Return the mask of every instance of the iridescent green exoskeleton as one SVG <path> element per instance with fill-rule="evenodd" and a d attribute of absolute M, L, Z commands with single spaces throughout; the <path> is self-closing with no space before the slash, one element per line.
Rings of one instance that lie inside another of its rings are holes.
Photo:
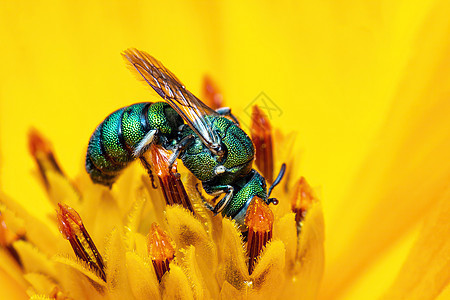
<path fill-rule="evenodd" d="M 161 102 L 154 103 L 138 103 L 119 109 L 108 116 L 96 129 L 92 135 L 89 142 L 86 158 L 86 169 L 93 181 L 100 184 L 111 186 L 126 166 L 140 156 L 148 147 L 153 141 L 164 144 L 171 140 L 176 139 L 178 135 L 178 127 L 183 124 L 183 120 L 167 103 Z"/>
<path fill-rule="evenodd" d="M 247 207 L 254 196 L 260 197 L 267 203 L 275 202 L 267 191 L 265 179 L 252 167 L 255 151 L 254 146 L 251 140 L 228 110 L 224 109 L 214 111 L 189 92 L 175 75 L 149 54 L 135 49 L 129 49 L 122 54 L 145 80 L 166 102 L 138 103 L 120 109 L 112 113 L 97 127 L 90 139 L 86 157 L 86 169 L 95 183 L 111 186 L 125 167 L 131 162 L 142 155 L 153 142 L 173 152 L 171 159 L 172 163 L 179 157 L 187 169 L 202 182 L 202 186 L 207 193 L 218 197 L 224 195 L 214 207 L 205 202 L 206 206 L 214 212 L 236 219 L 238 223 L 243 224 Z M 274 183 L 271 188 L 279 182 L 285 169 Z"/>

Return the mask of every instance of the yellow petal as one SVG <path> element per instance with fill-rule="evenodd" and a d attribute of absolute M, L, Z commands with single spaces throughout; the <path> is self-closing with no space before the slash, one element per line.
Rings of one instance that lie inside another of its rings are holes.
<path fill-rule="evenodd" d="M 251 277 L 251 291 L 249 290 L 250 294 L 252 294 L 258 299 L 265 298 L 274 299 L 283 292 L 285 283 L 285 274 L 284 270 L 285 266 L 285 247 L 283 242 L 275 240 L 267 244 L 267 245 L 261 253 L 254 270 L 250 277 Z"/>
<path fill-rule="evenodd" d="M 446 194 L 442 197 L 441 202 L 425 220 L 424 225 L 418 238 L 411 250 L 397 278 L 384 297 L 384 299 L 433 299 L 443 291 L 450 282 L 450 189 L 448 189 Z"/>
<path fill-rule="evenodd" d="M 80 196 L 74 188 L 68 178 L 61 174 L 53 171 L 47 171 L 46 174 L 49 184 L 49 199 L 55 207 L 59 203 L 64 203 L 72 207 L 78 207 L 80 203 Z"/>
<path fill-rule="evenodd" d="M 189 211 L 179 206 L 167 206 L 166 213 L 167 222 L 169 226 L 171 235 L 173 238 L 178 249 L 186 249 L 191 245 L 195 247 L 198 260 L 199 268 L 204 275 L 208 272 L 215 272 L 217 265 L 217 251 L 211 237 L 208 235 L 200 221 L 193 216 Z"/>
<path fill-rule="evenodd" d="M 138 199 L 134 202 L 133 207 L 127 218 L 125 226 L 124 225 L 125 230 L 125 234 L 127 246 L 127 250 L 134 249 L 135 244 L 135 240 L 134 238 L 139 228 L 141 221 L 143 207 L 145 203 L 145 198 L 140 198 L 142 199 Z"/>
<path fill-rule="evenodd" d="M 292 275 L 294 271 L 295 261 L 297 252 L 297 248 L 298 242 L 296 225 L 294 213 L 290 213 L 275 221 L 273 228 L 273 239 L 281 240 L 284 244 L 286 249 L 286 257 L 285 261 L 286 265 L 286 272 L 290 275 Z"/>
<path fill-rule="evenodd" d="M 133 205 L 132 209 L 127 219 L 128 219 L 125 225 L 126 229 L 131 232 L 137 232 L 141 221 L 142 210 L 145 202 L 145 198 L 140 198 L 135 201 Z"/>
<path fill-rule="evenodd" d="M 136 190 L 138 190 L 138 187 L 142 185 L 140 179 L 142 172 L 140 172 L 139 168 L 143 168 L 137 163 L 132 164 L 123 171 L 121 175 L 118 179 L 114 184 L 112 190 L 118 205 L 121 211 L 124 214 L 132 209 L 134 202 L 139 198 L 136 198 Z"/>
<path fill-rule="evenodd" d="M 163 190 L 159 188 L 155 189 L 152 186 L 151 181 L 147 175 L 141 177 L 144 189 L 139 191 L 140 196 L 144 197 L 147 201 L 143 211 L 143 215 L 148 216 L 143 219 L 139 229 L 143 232 L 148 232 L 153 222 L 157 222 L 163 230 L 167 230 L 166 226 L 165 217 L 165 213 L 166 205 L 162 191 Z"/>
<path fill-rule="evenodd" d="M 338 204 L 334 218 L 327 221 L 327 249 L 327 271 L 325 276 L 323 298 L 337 297 L 381 255 L 393 244 L 427 215 L 428 211 L 434 207 L 448 183 L 450 143 L 450 118 L 450 104 L 448 100 L 450 77 L 448 66 L 450 62 L 449 51 L 450 6 L 448 1 L 436 1 L 426 13 L 426 17 L 416 33 L 411 44 L 410 63 L 401 74 L 402 78 L 396 89 L 390 115 L 365 163 L 346 197 Z"/>
<path fill-rule="evenodd" d="M 241 291 L 238 290 L 232 285 L 226 281 L 225 281 L 222 286 L 222 288 L 220 294 L 220 299 L 226 300 L 231 299 L 247 299 L 246 295 L 243 295 Z"/>
<path fill-rule="evenodd" d="M 11 256 L 10 252 L 3 248 L 0 248 L 0 276 L 5 277 L 11 277 L 8 280 L 12 282 L 11 285 L 14 287 L 19 287 L 25 290 L 28 285 L 26 281 L 24 280 L 23 275 L 23 269 L 19 265 L 15 259 Z"/>
<path fill-rule="evenodd" d="M 450 285 L 447 285 L 447 286 L 444 291 L 440 294 L 439 295 L 436 299 L 437 300 L 446 300 L 450 299 Z"/>
<path fill-rule="evenodd" d="M 24 285 L 20 284 L 11 276 L 7 273 L 4 271 L 2 267 L 0 267 L 0 282 L 2 282 L 2 287 L 0 290 L 0 298 L 3 299 L 27 299 L 28 297 L 25 291 Z"/>
<path fill-rule="evenodd" d="M 55 281 L 50 279 L 49 277 L 42 274 L 36 273 L 29 273 L 24 275 L 24 278 L 29 282 L 32 287 L 33 291 L 34 294 L 49 295 L 55 287 L 56 286 Z"/>
<path fill-rule="evenodd" d="M 16 215 L 24 220 L 24 224 L 26 229 L 26 236 L 28 241 L 35 245 L 41 251 L 48 255 L 54 255 L 61 244 L 60 234 L 58 231 L 56 226 L 50 226 L 39 219 L 35 216 L 31 214 L 25 209 L 21 205 L 11 198 L 5 195 L 0 193 L 1 202 L 5 204 L 9 210 L 15 212 Z M 57 247 L 55 243 L 58 245 Z"/>
<path fill-rule="evenodd" d="M 218 276 L 219 285 L 222 285 L 225 281 L 229 283 L 238 290 L 242 290 L 244 286 L 250 279 L 246 262 L 246 252 L 242 241 L 240 232 L 237 228 L 235 223 L 227 218 L 224 218 L 222 222 L 223 226 L 222 228 L 223 236 L 221 242 L 221 250 L 222 264 L 219 266 L 217 278 Z"/>
<path fill-rule="evenodd" d="M 144 261 L 140 256 L 132 252 L 126 252 L 126 263 L 129 283 L 134 297 L 137 299 L 160 299 L 161 297 L 159 287 L 159 283 L 153 270 L 153 266 Z"/>
<path fill-rule="evenodd" d="M 286 297 L 293 295 L 300 299 L 316 299 L 322 279 L 324 268 L 324 221 L 320 202 L 314 202 L 306 215 L 301 230 L 299 242 L 299 247 L 296 258 L 296 262 L 293 275 L 284 292 Z"/>
<path fill-rule="evenodd" d="M 195 299 L 188 280 L 186 276 L 180 267 L 174 264 L 170 264 L 170 271 L 164 275 L 162 279 L 163 293 L 163 299 L 166 300 L 178 299 L 182 300 L 187 299 Z"/>
<path fill-rule="evenodd" d="M 14 213 L 5 206 L 0 201 L 0 212 L 3 219 L 7 227 L 8 231 L 12 234 L 16 234 L 23 235 L 26 233 L 25 230 L 25 224 L 24 220 L 16 216 L 16 214 Z"/>
<path fill-rule="evenodd" d="M 34 295 L 29 298 L 31 300 L 52 300 L 52 298 L 42 295 Z"/>
<path fill-rule="evenodd" d="M 263 299 L 261 298 L 275 299 L 284 289 L 284 285 L 285 249 L 284 244 L 280 241 L 272 241 L 265 247 L 258 260 L 252 275 L 248 275 L 247 267 L 244 262 L 239 263 L 240 259 L 236 258 L 242 255 L 239 253 L 228 254 L 224 259 L 224 265 L 220 267 L 219 280 L 225 279 L 222 284 L 221 295 L 222 299 L 232 296 L 235 299 Z M 231 247 L 241 240 L 236 238 L 236 234 L 231 232 L 236 229 L 232 222 L 224 222 L 224 234 L 228 235 L 235 242 L 228 247 L 224 246 L 224 254 L 231 251 L 238 252 Z M 238 269 L 237 265 L 242 265 Z"/>
<path fill-rule="evenodd" d="M 214 276 L 209 277 L 207 278 L 208 282 L 205 281 L 199 268 L 197 262 L 196 255 L 196 251 L 194 246 L 190 246 L 183 252 L 182 265 L 183 269 L 191 285 L 193 293 L 195 299 L 211 299 L 211 295 L 208 289 L 209 287 L 212 291 L 213 296 L 218 294 L 218 287 Z M 210 273 L 205 273 L 205 275 L 213 274 L 213 272 L 208 272 Z"/>
<path fill-rule="evenodd" d="M 412 60 L 410 43 L 405 43 L 416 30 L 420 19 L 435 2 L 425 1 L 414 7 L 401 3 L 370 2 L 365 5 L 351 1 L 343 1 L 342 5 L 327 1 L 315 3 L 306 1 L 285 6 L 277 4 L 209 4 L 174 3 L 169 10 L 162 2 L 147 3 L 140 6 L 125 4 L 114 5 L 107 8 L 89 3 L 80 15 L 80 7 L 57 4 L 50 7 L 34 2 L 24 6 L 4 3 L 0 9 L 1 35 L 4 39 L 3 57 L 7 57 L 1 77 L 2 91 L 1 145 L 6 148 L 2 178 L 9 190 L 24 194 L 31 201 L 34 189 L 22 190 L 23 182 L 32 185 L 28 180 L 17 180 L 16 173 L 25 178 L 30 167 L 23 150 L 23 137 L 30 123 L 39 124 L 57 141 L 55 145 L 73 173 L 93 129 L 106 115 L 124 104 L 156 97 L 134 82 L 127 72 L 108 72 L 121 68 L 121 61 L 113 55 L 132 41 L 150 50 L 164 61 L 195 91 L 203 71 L 210 70 L 221 80 L 228 99 L 239 99 L 239 103 L 229 103 L 233 107 L 243 108 L 263 89 L 283 109 L 284 115 L 276 121 L 299 129 L 306 151 L 302 167 L 314 175 L 313 183 L 323 183 L 329 212 L 337 192 L 344 189 L 340 174 L 349 178 L 372 137 L 371 133 L 380 121 L 384 107 L 391 97 L 392 84 L 402 71 L 405 61 Z M 334 224 L 327 223 L 337 233 L 328 236 L 335 241 L 328 248 L 331 253 L 340 244 L 345 245 L 345 229 L 358 227 L 358 222 L 336 227 L 343 210 L 360 211 L 351 205 L 367 200 L 353 197 L 337 204 Z M 359 241 L 350 244 L 353 251 L 333 265 L 336 271 L 350 259 L 358 247 Z M 174 42 L 186 46 L 181 56 L 178 47 L 167 47 Z M 337 271 L 328 276 L 330 284 L 340 276 Z M 158 11 L 150 18 L 143 17 L 148 11 Z M 386 239 L 379 249 L 385 249 L 391 242 Z M 423 72 L 406 70 L 423 78 Z M 246 21 L 253 26 L 242 28 L 241 24 Z M 365 256 L 371 261 L 375 251 Z M 91 77 L 93 65 L 98 74 Z M 404 22 L 410 15 L 414 22 Z M 24 76 L 24 69 L 34 76 Z M 160 26 L 168 20 L 171 26 Z M 408 89 L 416 84 L 404 84 Z M 156 40 L 141 39 L 150 36 Z M 18 11 L 23 18 L 17 18 Z M 362 221 L 367 214 L 361 214 Z"/>
<path fill-rule="evenodd" d="M 25 241 L 20 240 L 15 242 L 14 242 L 13 246 L 19 254 L 25 272 L 37 272 L 45 274 L 53 278 L 57 278 L 57 273 L 54 264 L 46 255 L 39 251 L 36 247 Z"/>
<path fill-rule="evenodd" d="M 145 236 L 139 233 L 129 233 L 129 235 L 127 238 L 129 249 L 131 249 L 132 250 L 142 258 L 144 258 L 148 257 L 148 238 Z"/>
<path fill-rule="evenodd" d="M 108 290 L 111 296 L 117 299 L 126 299 L 131 292 L 131 290 L 127 276 L 126 261 L 126 247 L 123 235 L 121 229 L 116 228 L 112 232 L 105 249 L 106 271 L 107 284 Z"/>
<path fill-rule="evenodd" d="M 112 231 L 115 227 L 122 223 L 122 213 L 114 196 L 111 191 L 104 187 L 99 185 L 94 185 L 94 189 L 91 191 L 84 197 L 83 204 L 79 209 L 79 213 L 82 217 L 84 225 L 92 237 L 98 249 L 104 249 L 107 240 L 105 239 Z M 101 207 L 101 209 L 97 208 Z"/>
<path fill-rule="evenodd" d="M 107 291 L 106 284 L 99 276 L 90 270 L 86 264 L 83 261 L 70 259 L 60 256 L 56 256 L 52 259 L 55 261 L 58 272 L 58 279 L 63 290 L 67 292 L 69 296 L 75 299 L 85 299 L 89 298 L 96 299 L 101 299 Z"/>

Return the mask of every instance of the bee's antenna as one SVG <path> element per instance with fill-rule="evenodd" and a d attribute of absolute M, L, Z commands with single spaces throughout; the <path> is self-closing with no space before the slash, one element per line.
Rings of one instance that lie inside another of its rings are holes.
<path fill-rule="evenodd" d="M 281 167 L 280 171 L 277 177 L 274 181 L 270 187 L 268 191 L 268 196 L 269 198 L 274 187 L 280 183 L 285 173 L 286 169 L 286 165 L 284 162 Z M 275 201 L 278 203 L 277 199 L 271 198 L 272 201 L 269 202 L 274 202 L 272 203 L 276 204 Z"/>

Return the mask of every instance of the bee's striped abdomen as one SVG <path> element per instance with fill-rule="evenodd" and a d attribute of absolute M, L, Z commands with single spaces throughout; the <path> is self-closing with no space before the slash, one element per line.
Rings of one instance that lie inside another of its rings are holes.
<path fill-rule="evenodd" d="M 108 116 L 95 130 L 90 139 L 87 151 L 86 160 L 86 169 L 94 182 L 110 186 L 115 181 L 122 170 L 132 161 L 136 158 L 134 153 L 139 144 L 150 130 L 157 130 L 159 136 L 169 136 L 175 133 L 174 132 L 183 121 L 170 106 L 164 102 L 148 103 L 138 103 L 119 109 Z"/>
<path fill-rule="evenodd" d="M 128 149 L 132 152 L 134 151 L 137 144 L 141 141 L 148 131 L 152 129 L 148 123 L 148 111 L 152 103 L 139 103 L 129 106 L 124 112 L 122 118 L 122 134 L 123 142 Z"/>

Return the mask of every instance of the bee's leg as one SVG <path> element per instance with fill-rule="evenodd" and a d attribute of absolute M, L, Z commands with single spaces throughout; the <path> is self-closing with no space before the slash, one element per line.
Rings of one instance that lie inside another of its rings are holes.
<path fill-rule="evenodd" d="M 221 194 L 226 193 L 224 197 L 212 208 L 214 209 L 210 209 L 215 215 L 223 211 L 225 208 L 230 202 L 234 193 L 234 188 L 230 185 L 208 186 L 204 186 L 205 190 L 208 194 L 215 195 L 214 200 L 218 198 Z M 211 204 L 210 207 L 212 207 Z"/>
<path fill-rule="evenodd" d="M 195 186 L 198 193 L 205 207 L 211 211 L 215 210 L 214 209 L 214 205 L 213 207 L 205 198 L 202 194 L 198 187 L 199 183 L 198 182 Z"/>
<path fill-rule="evenodd" d="M 152 173 L 151 166 L 146 159 L 142 156 L 141 155 L 140 160 L 147 172 L 151 180 L 152 187 L 153 189 L 157 189 L 157 187 L 155 183 L 153 174 Z"/>
<path fill-rule="evenodd" d="M 240 125 L 240 124 L 236 117 L 231 113 L 231 108 L 227 107 L 222 107 L 217 109 L 216 108 L 216 112 L 221 115 L 224 116 L 229 116 L 239 127 Z"/>
<path fill-rule="evenodd" d="M 226 190 L 223 191 L 227 194 L 215 205 L 213 213 L 217 214 L 223 211 L 225 207 L 229 204 L 232 197 L 234 193 L 234 189 L 232 186 L 228 185 Z"/>
<path fill-rule="evenodd" d="M 176 148 L 172 155 L 170 156 L 169 161 L 169 169 L 172 169 L 172 166 L 173 164 L 181 153 L 184 150 L 195 140 L 195 136 L 191 134 L 180 140 L 180 141 L 176 146 Z"/>
<path fill-rule="evenodd" d="M 157 129 L 153 129 L 155 130 L 150 130 L 138 144 L 135 148 L 133 155 L 135 158 L 140 157 L 148 148 L 151 144 L 155 138 L 158 131 Z"/>

